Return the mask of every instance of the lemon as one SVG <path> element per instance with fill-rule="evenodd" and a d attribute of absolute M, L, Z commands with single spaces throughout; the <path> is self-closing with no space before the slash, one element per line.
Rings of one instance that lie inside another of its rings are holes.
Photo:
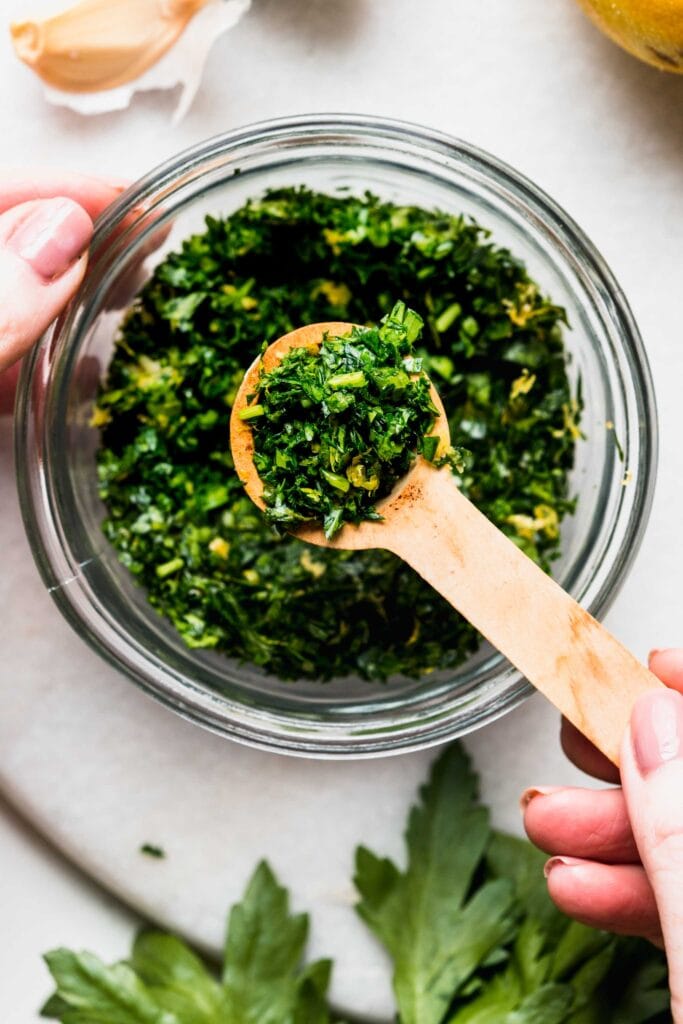
<path fill-rule="evenodd" d="M 661 69 L 683 74 L 683 0 L 579 0 L 580 4 L 596 25 L 622 47 L 637 57 Z"/>

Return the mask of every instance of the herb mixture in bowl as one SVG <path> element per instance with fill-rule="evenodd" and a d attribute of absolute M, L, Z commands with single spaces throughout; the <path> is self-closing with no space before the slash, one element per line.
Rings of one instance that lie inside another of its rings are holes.
<path fill-rule="evenodd" d="M 264 343 L 307 323 L 336 320 L 373 326 L 398 296 L 425 319 L 425 335 L 416 355 L 436 385 L 449 416 L 451 436 L 469 450 L 461 481 L 464 492 L 515 542 L 546 569 L 560 550 L 559 523 L 574 506 L 567 487 L 578 429 L 580 401 L 569 389 L 562 335 L 564 311 L 544 296 L 510 252 L 489 242 L 486 231 L 469 218 L 382 202 L 370 195 L 338 197 L 288 187 L 253 200 L 224 219 L 207 218 L 206 227 L 160 264 L 127 315 L 92 421 L 104 429 L 98 459 L 100 495 L 108 509 L 104 529 L 122 561 L 145 588 L 151 604 L 176 627 L 189 647 L 214 649 L 255 664 L 284 679 L 322 680 L 353 674 L 379 681 L 397 673 L 413 677 L 458 665 L 479 644 L 477 633 L 404 563 L 383 551 L 349 552 L 314 549 L 289 536 L 279 536 L 247 497 L 232 467 L 228 428 L 230 409 L 243 374 Z"/>

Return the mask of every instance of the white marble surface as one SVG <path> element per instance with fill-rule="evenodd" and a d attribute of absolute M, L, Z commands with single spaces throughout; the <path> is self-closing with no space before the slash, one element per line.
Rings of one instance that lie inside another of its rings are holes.
<path fill-rule="evenodd" d="M 175 151 L 217 131 L 260 118 L 316 110 L 355 110 L 411 119 L 457 134 L 496 153 L 536 180 L 571 212 L 607 257 L 631 300 L 650 354 L 660 406 L 661 470 L 650 528 L 635 568 L 609 618 L 610 626 L 640 654 L 681 639 L 683 556 L 680 537 L 683 348 L 678 337 L 683 219 L 683 79 L 661 75 L 620 53 L 589 27 L 569 0 L 544 5 L 535 0 L 391 0 L 255 0 L 251 12 L 219 45 L 210 59 L 205 85 L 186 122 L 170 128 L 171 98 L 151 95 L 138 100 L 128 113 L 87 119 L 45 107 L 38 85 L 10 56 L 6 35 L 0 41 L 0 128 L 11 163 L 61 165 L 116 176 L 139 174 Z M 267 854 L 294 891 L 296 904 L 314 910 L 313 951 L 332 953 L 339 962 L 334 997 L 343 1005 L 386 1010 L 387 984 L 382 962 L 353 920 L 346 887 L 353 845 L 361 839 L 396 854 L 405 805 L 429 758 L 425 755 L 361 765 L 332 766 L 281 760 L 244 750 L 192 729 L 105 669 L 63 623 L 37 578 L 18 525 L 5 428 L 0 438 L 0 543 L 4 554 L 0 586 L 0 775 L 6 796 L 82 865 L 159 920 L 174 922 L 211 945 L 218 940 L 224 906 L 240 889 L 257 856 Z M 58 942 L 91 948 L 110 958 L 124 952 L 136 918 L 69 867 L 8 809 L 0 813 L 0 976 L 3 980 L 3 1022 L 17 1024 L 37 1020 L 36 1008 L 49 986 L 38 955 Z M 516 792 L 526 783 L 574 778 L 556 749 L 554 713 L 537 700 L 469 742 L 500 825 L 516 824 Z M 164 862 L 141 861 L 135 850 L 144 840 L 159 841 L 173 854 Z M 4 0 L 2 12 L 28 12 L 27 0 Z M 362 966 L 375 980 L 359 979 Z"/>

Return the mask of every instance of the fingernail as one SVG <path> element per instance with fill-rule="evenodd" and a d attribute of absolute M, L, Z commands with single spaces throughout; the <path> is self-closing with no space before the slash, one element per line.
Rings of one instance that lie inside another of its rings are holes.
<path fill-rule="evenodd" d="M 633 710 L 631 721 L 632 744 L 636 761 L 642 775 L 646 776 L 668 762 L 683 757 L 683 697 L 675 691 L 663 689 L 647 693 L 640 697 Z"/>
<path fill-rule="evenodd" d="M 648 657 L 648 665 L 654 657 L 660 653 L 661 653 L 661 649 L 653 649 L 649 652 Z"/>
<path fill-rule="evenodd" d="M 523 814 L 531 801 L 537 797 L 550 795 L 561 790 L 562 787 L 544 786 L 530 787 L 523 793 L 520 799 L 520 808 Z"/>
<path fill-rule="evenodd" d="M 28 263 L 34 271 L 47 281 L 60 276 L 82 255 L 91 238 L 93 226 L 90 217 L 79 205 L 69 199 L 57 198 L 38 201 L 24 219 L 19 223 L 6 242 L 7 247 Z"/>
<path fill-rule="evenodd" d="M 548 860 L 544 867 L 544 875 L 547 880 L 552 872 L 555 868 L 562 866 L 569 867 L 579 867 L 584 865 L 585 861 L 571 857 L 557 856 Z"/>

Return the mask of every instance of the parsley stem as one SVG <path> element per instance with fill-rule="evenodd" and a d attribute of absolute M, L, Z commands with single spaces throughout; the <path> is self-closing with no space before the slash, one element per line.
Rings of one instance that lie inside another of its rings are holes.
<path fill-rule="evenodd" d="M 367 383 L 366 375 L 360 370 L 351 372 L 333 375 L 328 378 L 327 384 L 331 389 L 336 390 L 342 388 L 359 388 L 364 387 Z"/>
<path fill-rule="evenodd" d="M 167 562 L 159 565 L 156 567 L 156 575 L 160 578 L 164 578 L 180 570 L 184 565 L 184 561 L 181 557 L 177 557 Z"/>
<path fill-rule="evenodd" d="M 240 420 L 247 421 L 261 417 L 265 414 L 265 407 L 261 404 L 257 404 L 246 407 L 240 411 L 239 416 Z"/>

